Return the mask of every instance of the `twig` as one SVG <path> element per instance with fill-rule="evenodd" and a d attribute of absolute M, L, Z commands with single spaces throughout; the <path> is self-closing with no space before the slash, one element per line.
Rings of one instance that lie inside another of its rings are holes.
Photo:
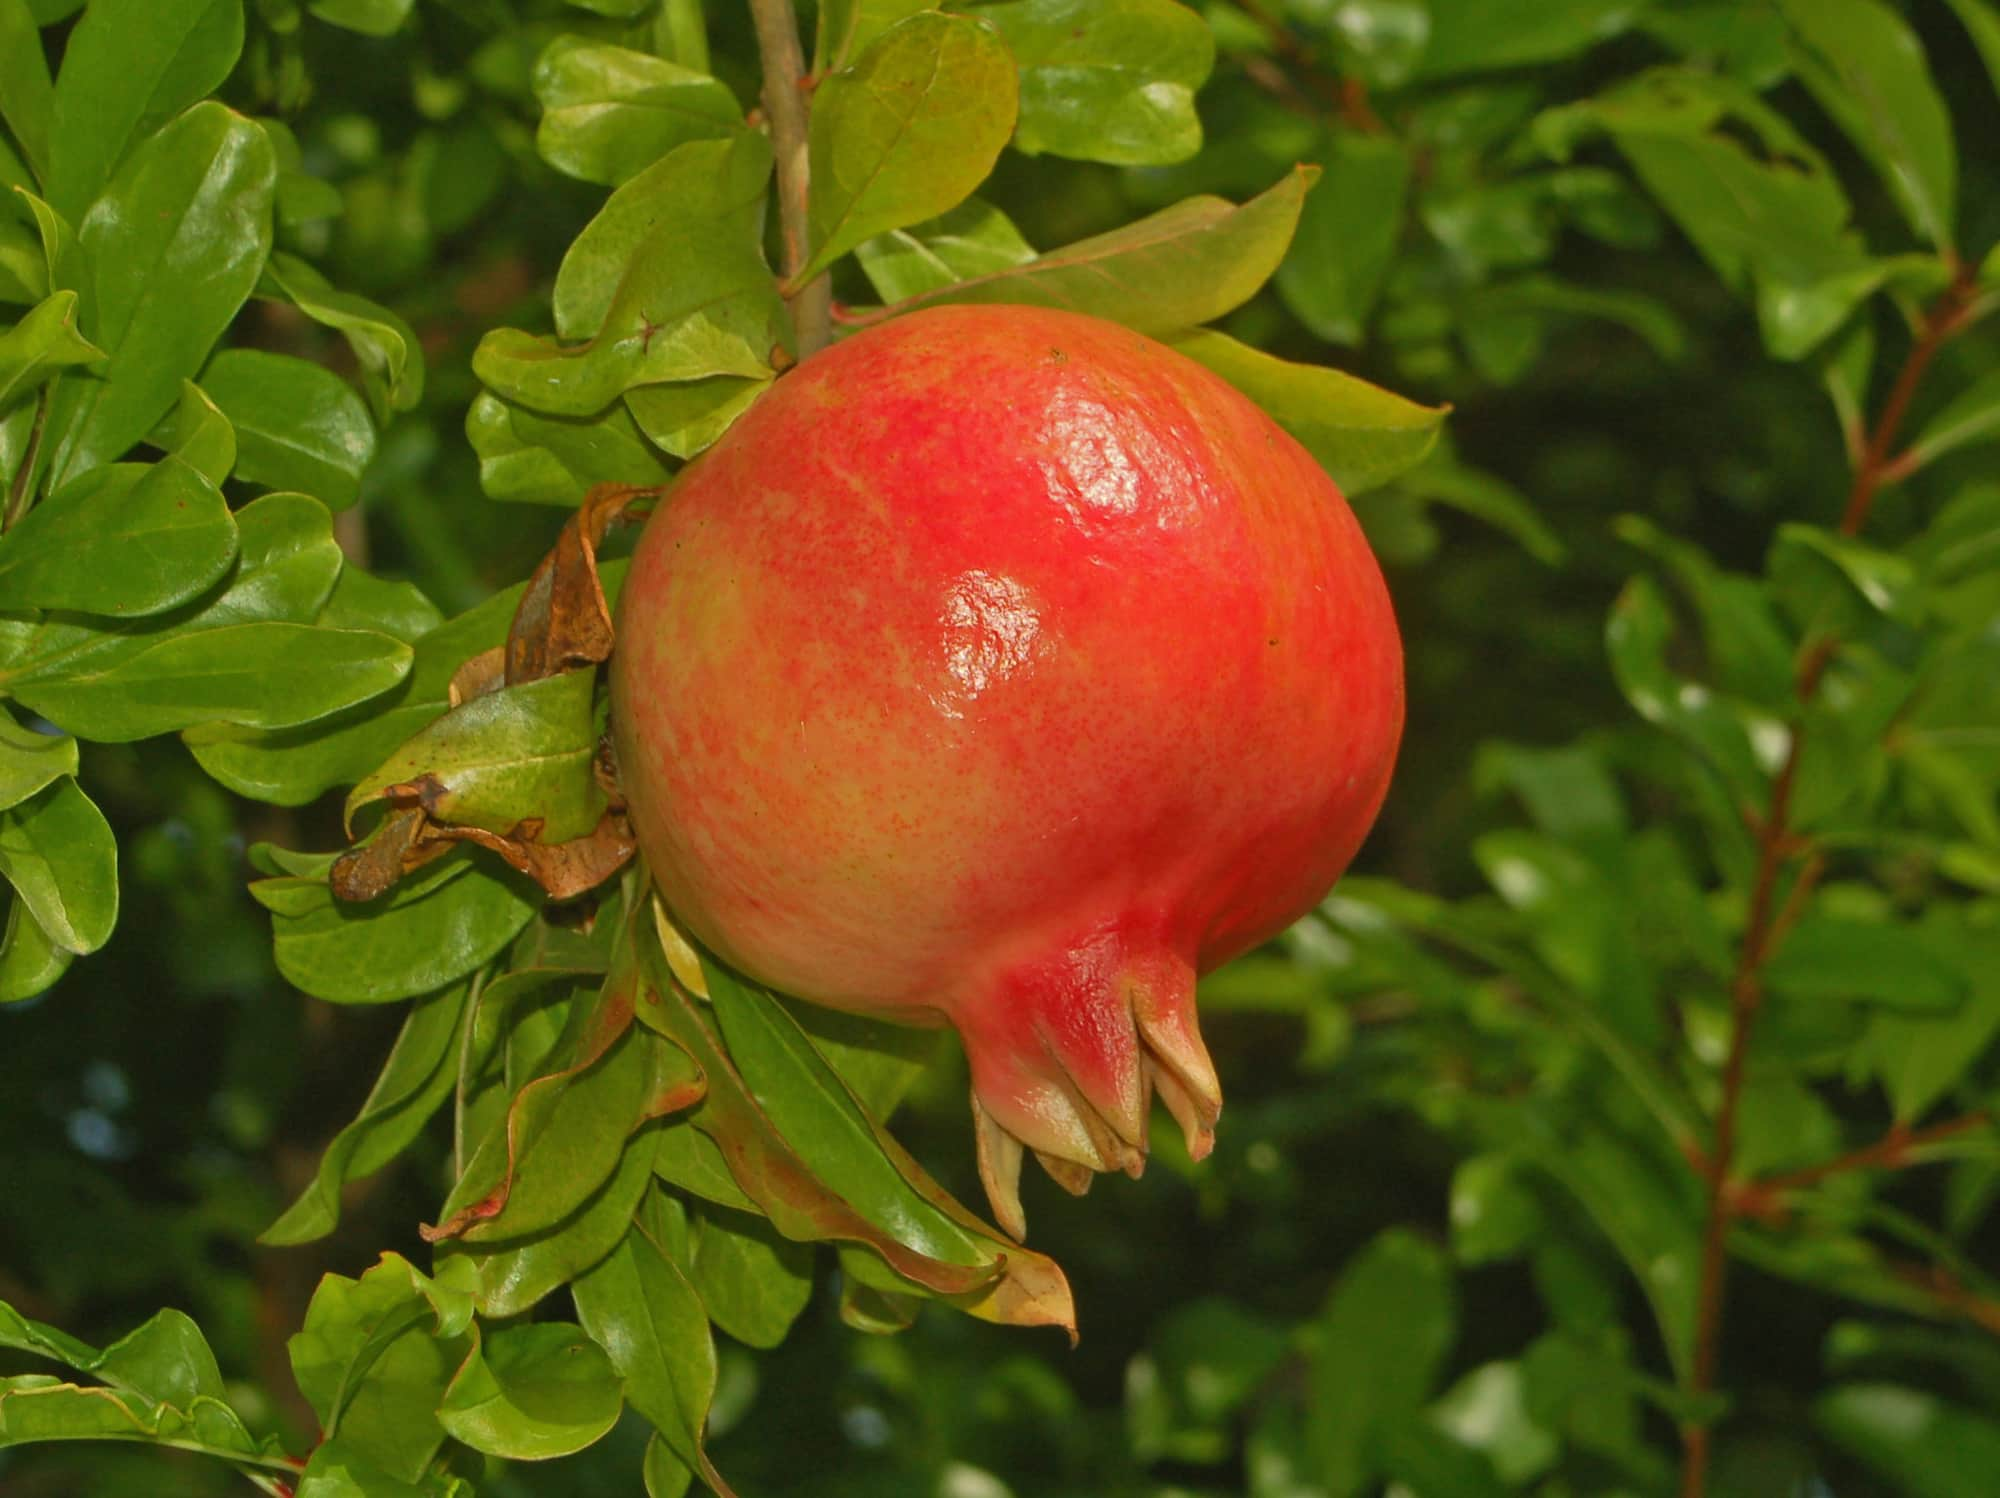
<path fill-rule="evenodd" d="M 1711 1147 L 1698 1158 L 1706 1199 L 1688 1394 L 1699 1401 L 1714 1389 L 1727 1281 L 1729 1231 L 1741 1208 L 1740 1188 L 1731 1188 L 1741 1102 L 1751 1042 L 1764 997 L 1763 970 L 1783 936 L 1797 918 L 1818 875 L 1818 858 L 1791 833 L 1790 810 L 1805 739 L 1804 710 L 1814 702 L 1839 642 L 1827 636 L 1814 642 L 1801 661 L 1794 688 L 1798 707 L 1784 760 L 1774 780 L 1768 810 L 1757 829 L 1757 860 L 1746 923 L 1730 987 L 1732 1029 Z M 1840 534 L 1853 537 L 1865 526 L 1878 491 L 1890 475 L 1890 452 L 1921 381 L 1941 345 L 1965 324 L 1973 290 L 1972 274 L 1962 267 L 1919 325 L 1916 338 L 1862 450 L 1839 524 Z M 1691 1421 L 1683 1426 L 1682 1498 L 1704 1498 L 1710 1450 L 1708 1424 Z M 1804 851 L 1811 859 L 1781 907 L 1776 894 L 1786 866 Z"/>
<path fill-rule="evenodd" d="M 1259 0 L 1238 0 L 1239 8 L 1263 29 L 1280 59 L 1298 79 L 1310 85 L 1321 101 L 1351 129 L 1370 134 L 1381 134 L 1386 127 L 1369 102 L 1366 85 L 1358 78 L 1333 74 L 1322 68 L 1312 51 L 1300 41 L 1297 35 Z M 1253 67 L 1254 58 L 1244 63 L 1246 73 L 1265 90 L 1284 95 L 1270 70 Z M 1291 84 L 1291 77 L 1284 77 L 1284 83 Z"/>
<path fill-rule="evenodd" d="M 763 68 L 762 102 L 770 127 L 775 159 L 782 253 L 780 274 L 790 284 L 809 263 L 811 253 L 809 211 L 809 123 L 805 63 L 792 0 L 749 0 Z M 787 293 L 803 359 L 829 342 L 830 283 L 824 274 Z"/>
<path fill-rule="evenodd" d="M 1993 1115 L 1985 1109 L 1915 1131 L 1904 1124 L 1894 1125 L 1879 1141 L 1815 1165 L 1735 1185 L 1729 1193 L 1730 1210 L 1735 1216 L 1771 1219 L 1783 1216 L 1785 1208 L 1783 1198 L 1833 1177 L 1862 1170 L 1895 1170 L 1921 1163 L 1922 1152 L 1931 1146 L 1993 1125 Z"/>

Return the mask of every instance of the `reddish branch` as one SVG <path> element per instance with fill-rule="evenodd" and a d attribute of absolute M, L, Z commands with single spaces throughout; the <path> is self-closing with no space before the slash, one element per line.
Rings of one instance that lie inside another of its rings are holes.
<path fill-rule="evenodd" d="M 1839 642 L 1827 636 L 1814 642 L 1801 661 L 1794 686 L 1797 705 L 1786 755 L 1774 781 L 1769 805 L 1757 828 L 1757 856 L 1746 925 L 1729 989 L 1732 1026 L 1712 1144 L 1698 1162 L 1706 1193 L 1689 1392 L 1700 1399 L 1714 1389 L 1727 1280 L 1729 1230 L 1748 1204 L 1761 1200 L 1755 1190 L 1732 1185 L 1741 1102 L 1752 1038 L 1764 998 L 1763 970 L 1805 903 L 1822 865 L 1817 854 L 1793 833 L 1790 823 L 1791 805 L 1805 739 L 1804 711 L 1815 699 Z M 1963 266 L 1923 320 L 1859 458 L 1838 529 L 1845 537 L 1859 534 L 1883 485 L 1905 476 L 1911 465 L 1890 455 L 1918 387 L 1940 347 L 1969 321 L 1975 278 Z M 1892 1139 L 1799 1175 L 1802 1179 L 1777 1178 L 1776 1190 L 1795 1190 L 1839 1171 L 1902 1163 L 1916 1138 Z M 1682 1498 L 1703 1498 L 1709 1457 L 1709 1427 L 1692 1421 L 1683 1427 Z M 1778 895 L 1788 870 L 1802 854 L 1807 860 L 1781 902 Z M 1950 1133 L 1976 1125 L 1961 1119 Z"/>

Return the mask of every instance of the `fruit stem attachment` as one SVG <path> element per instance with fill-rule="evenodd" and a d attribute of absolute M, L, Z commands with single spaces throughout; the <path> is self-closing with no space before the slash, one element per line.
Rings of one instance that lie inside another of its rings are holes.
<path fill-rule="evenodd" d="M 763 67 L 762 100 L 774 151 L 781 238 L 781 281 L 791 283 L 808 263 L 811 255 L 809 216 L 809 110 L 803 53 L 793 0 L 748 0 Z M 824 273 L 787 295 L 798 339 L 801 360 L 825 346 L 830 338 L 830 281 Z"/>

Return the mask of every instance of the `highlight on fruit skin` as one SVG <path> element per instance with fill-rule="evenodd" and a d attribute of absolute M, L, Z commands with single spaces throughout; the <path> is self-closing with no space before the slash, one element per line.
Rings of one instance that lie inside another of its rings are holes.
<path fill-rule="evenodd" d="M 1194 1013 L 1196 976 L 1267 939 L 1315 905 L 1351 860 L 1385 796 L 1403 721 L 1402 653 L 1385 582 L 1343 497 L 1315 461 L 1251 401 L 1192 360 L 1114 323 L 1040 308 L 945 306 L 872 326 L 793 368 L 678 479 L 646 525 L 620 598 L 612 671 L 614 744 L 633 823 L 656 885 L 678 922 L 749 976 L 806 1000 L 903 1022 L 956 1025 L 969 1058 L 980 1170 L 1000 1226 L 1024 1234 L 1017 1181 L 1025 1152 L 1079 1193 L 1098 1171 L 1143 1169 L 1152 1098 L 1163 1101 L 1198 1159 L 1211 1149 L 1222 1093 Z"/>

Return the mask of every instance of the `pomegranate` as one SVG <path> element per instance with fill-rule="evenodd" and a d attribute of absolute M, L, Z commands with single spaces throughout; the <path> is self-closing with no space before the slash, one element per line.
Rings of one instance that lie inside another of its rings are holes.
<path fill-rule="evenodd" d="M 1404 716 L 1400 644 L 1382 575 L 1341 493 L 1311 457 L 1251 401 L 1194 361 L 1125 328 L 1086 316 L 1020 307 L 942 306 L 871 327 L 792 369 L 678 479 L 643 533 L 620 600 L 612 678 L 615 748 L 637 835 L 657 886 L 678 921 L 747 975 L 812 1002 L 907 1022 L 955 1024 L 969 1054 L 980 1168 L 1000 1225 L 1021 1236 L 1018 1181 L 1024 1145 L 1076 1192 L 1099 1170 L 1142 1168 L 1151 1094 L 1159 1093 L 1198 1159 L 1209 1151 L 1222 1095 L 1195 1016 L 1195 976 L 1264 940 L 1316 904 L 1350 861 L 1384 798 Z"/>

